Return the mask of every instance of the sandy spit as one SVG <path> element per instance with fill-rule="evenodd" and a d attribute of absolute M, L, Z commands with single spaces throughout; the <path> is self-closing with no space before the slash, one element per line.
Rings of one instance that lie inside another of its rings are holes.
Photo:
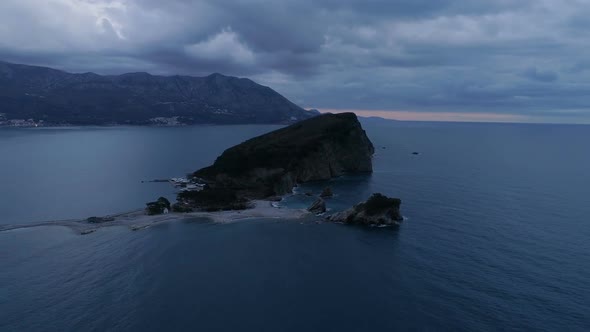
<path fill-rule="evenodd" d="M 83 219 L 56 220 L 25 224 L 4 225 L 0 225 L 0 232 L 28 228 L 44 226 L 60 226 L 67 227 L 80 234 L 83 235 L 92 233 L 104 227 L 125 226 L 132 230 L 141 230 L 158 224 L 194 218 L 206 218 L 218 223 L 228 223 L 251 219 L 298 219 L 313 215 L 304 209 L 275 208 L 271 204 L 271 202 L 262 200 L 255 200 L 253 208 L 245 210 L 231 211 L 207 212 L 177 213 L 173 213 L 151 216 L 147 215 L 143 209 L 107 216 L 115 219 L 112 221 L 95 224 L 90 223 Z"/>

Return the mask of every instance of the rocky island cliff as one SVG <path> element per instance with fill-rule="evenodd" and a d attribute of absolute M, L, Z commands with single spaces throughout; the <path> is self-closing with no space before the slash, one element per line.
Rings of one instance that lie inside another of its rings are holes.
<path fill-rule="evenodd" d="M 178 211 L 190 208 L 220 209 L 235 209 L 246 208 L 248 200 L 266 198 L 291 192 L 292 188 L 297 184 L 312 181 L 325 180 L 348 173 L 372 172 L 372 158 L 374 148 L 354 113 L 324 114 L 254 138 L 228 149 L 217 158 L 213 165 L 194 172 L 192 176 L 207 184 L 203 190 L 181 192 L 178 197 L 179 204 L 175 205 Z"/>

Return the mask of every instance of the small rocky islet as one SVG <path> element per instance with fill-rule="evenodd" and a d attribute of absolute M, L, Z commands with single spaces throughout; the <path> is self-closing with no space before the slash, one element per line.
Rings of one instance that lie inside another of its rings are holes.
<path fill-rule="evenodd" d="M 339 114 L 324 114 L 251 139 L 228 149 L 221 154 L 211 166 L 200 169 L 189 176 L 191 182 L 200 183 L 197 190 L 182 190 L 177 196 L 177 202 L 171 206 L 167 201 L 161 200 L 149 203 L 146 210 L 151 214 L 166 211 L 180 212 L 242 210 L 250 208 L 253 200 L 276 200 L 275 198 L 290 193 L 297 184 L 325 180 L 351 173 L 372 173 L 372 159 L 375 149 L 354 113 L 341 113 Z M 325 217 L 326 221 L 354 224 L 380 226 L 398 225 L 403 219 L 399 211 L 401 200 L 397 198 L 390 198 L 380 194 L 374 194 L 365 202 L 357 204 L 353 208 Z M 331 188 L 325 188 L 308 210 L 312 213 L 321 214 L 326 212 L 326 203 L 324 199 L 334 196 Z"/>
<path fill-rule="evenodd" d="M 336 213 L 326 218 L 326 221 L 373 226 L 373 225 L 382 226 L 398 226 L 403 220 L 400 210 L 401 200 L 398 198 L 390 198 L 379 193 L 375 193 L 365 202 L 360 203 L 349 209 L 341 212 Z"/>

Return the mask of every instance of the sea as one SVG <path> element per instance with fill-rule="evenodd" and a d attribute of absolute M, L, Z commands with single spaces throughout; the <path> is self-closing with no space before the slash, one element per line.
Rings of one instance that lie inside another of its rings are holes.
<path fill-rule="evenodd" d="M 62 226 L 33 227 L 0 232 L 0 331 L 590 331 L 590 126 L 572 125 L 404 122 L 363 119 L 363 126 L 376 148 L 372 175 L 348 175 L 328 181 L 302 185 L 280 205 L 295 208 L 307 206 L 321 190 L 330 185 L 336 195 L 327 201 L 328 213 L 343 210 L 378 192 L 402 199 L 403 224 L 397 228 L 373 228 L 280 219 L 252 219 L 226 224 L 214 223 L 206 219 L 190 219 L 166 223 L 135 232 L 124 226 L 107 228 L 82 236 Z M 8 128 L 0 129 L 0 226 L 89 217 L 137 209 L 160 196 L 174 198 L 175 189 L 168 184 L 148 181 L 181 176 L 212 163 L 225 148 L 280 127 L 266 125 L 208 126 L 171 128 L 128 127 Z"/>

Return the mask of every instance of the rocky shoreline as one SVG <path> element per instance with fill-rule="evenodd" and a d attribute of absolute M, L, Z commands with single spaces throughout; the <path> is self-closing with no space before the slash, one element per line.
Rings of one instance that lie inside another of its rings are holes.
<path fill-rule="evenodd" d="M 212 165 L 196 171 L 185 178 L 172 179 L 172 182 L 183 187 L 177 196 L 177 201 L 174 205 L 161 196 L 156 202 L 147 203 L 146 213 L 151 214 L 168 213 L 170 210 L 183 213 L 229 211 L 248 211 L 253 208 L 252 201 L 263 199 L 273 201 L 285 194 L 292 193 L 294 187 L 305 182 L 328 180 L 349 173 L 372 173 L 372 160 L 375 149 L 362 127 L 355 114 L 351 113 L 321 115 L 251 139 L 225 150 Z M 374 194 L 366 202 L 357 204 L 353 208 L 328 217 L 326 221 L 365 225 L 388 226 L 398 225 L 403 219 L 400 212 L 401 199 L 387 197 L 381 194 Z M 317 216 L 323 215 L 327 211 L 326 200 L 333 196 L 332 188 L 326 187 L 307 211 Z"/>
<path fill-rule="evenodd" d="M 350 113 L 321 115 L 251 139 L 228 149 L 221 154 L 211 166 L 203 168 L 184 178 L 176 178 L 168 180 L 180 188 L 176 203 L 172 204 L 165 196 L 147 204 L 145 209 L 111 216 L 91 217 L 85 220 L 54 221 L 26 225 L 0 226 L 0 231 L 29 227 L 53 225 L 66 226 L 82 234 L 89 234 L 103 227 L 126 226 L 133 230 L 142 229 L 164 222 L 193 218 L 207 218 L 217 222 L 228 222 L 252 218 L 271 218 L 294 219 L 310 216 L 320 217 L 327 211 L 326 200 L 334 195 L 331 188 L 325 188 L 308 209 L 285 209 L 276 204 L 284 195 L 292 193 L 294 187 L 301 183 L 326 180 L 349 173 L 372 173 L 372 159 L 375 149 L 354 113 Z M 376 226 L 397 226 L 403 219 L 400 213 L 401 199 L 387 197 L 381 194 L 373 194 L 367 201 L 356 205 L 352 208 L 324 218 L 328 222 Z M 159 183 L 167 180 L 154 180 Z"/>
<path fill-rule="evenodd" d="M 157 214 L 148 214 L 145 209 L 140 209 L 113 215 L 80 219 L 56 220 L 24 224 L 0 225 L 0 232 L 37 227 L 52 226 L 59 226 L 68 228 L 81 235 L 90 234 L 107 227 L 126 227 L 133 231 L 141 230 L 161 224 L 171 222 L 195 219 L 205 219 L 217 223 L 229 223 L 254 219 L 306 220 L 318 223 L 327 222 L 355 225 L 372 226 L 399 226 L 403 220 L 399 210 L 401 203 L 400 199 L 390 198 L 380 194 L 374 194 L 365 202 L 360 203 L 347 210 L 328 215 L 323 215 L 326 211 L 326 202 L 321 197 L 307 209 L 298 209 L 278 206 L 276 198 L 269 200 L 254 200 L 250 202 L 250 207 L 244 210 L 206 211 L 191 212 L 185 213 L 172 212 Z M 321 201 L 322 209 L 317 211 L 317 201 Z"/>

